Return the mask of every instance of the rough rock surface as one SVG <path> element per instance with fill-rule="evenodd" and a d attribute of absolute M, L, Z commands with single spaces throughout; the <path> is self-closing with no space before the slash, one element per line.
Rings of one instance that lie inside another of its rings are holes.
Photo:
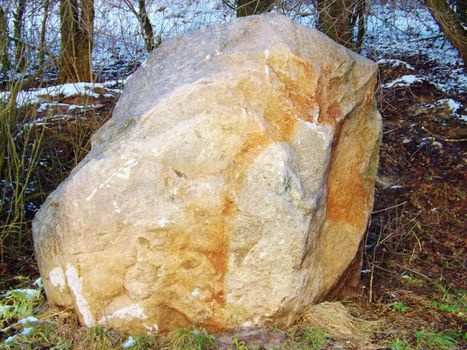
<path fill-rule="evenodd" d="M 214 331 L 232 328 L 292 323 L 304 305 L 321 300 L 352 281 L 359 272 L 359 249 L 373 202 L 373 191 L 381 129 L 380 117 L 375 107 L 376 65 L 336 44 L 320 32 L 295 24 L 285 17 L 270 14 L 250 17 L 173 39 L 163 44 L 129 80 L 110 120 L 94 135 L 91 152 L 48 199 L 36 216 L 33 226 L 35 248 L 46 292 L 51 303 L 74 308 L 85 326 L 100 324 L 133 333 L 165 331 L 194 325 Z"/>

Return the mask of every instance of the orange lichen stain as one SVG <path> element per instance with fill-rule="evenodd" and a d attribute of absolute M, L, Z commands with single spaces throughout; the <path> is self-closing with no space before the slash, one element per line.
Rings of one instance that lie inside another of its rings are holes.
<path fill-rule="evenodd" d="M 270 56 L 267 62 L 277 78 L 281 81 L 283 85 L 278 87 L 280 99 L 270 99 L 269 104 L 276 105 L 276 114 L 283 118 L 288 115 L 302 119 L 310 122 L 313 121 L 313 116 L 310 112 L 318 107 L 315 92 L 318 82 L 318 75 L 315 69 L 309 66 L 307 62 L 294 55 L 276 54 Z"/>
<path fill-rule="evenodd" d="M 341 221 L 347 222 L 360 229 L 364 229 L 366 222 L 366 213 L 365 208 L 368 195 L 364 185 L 363 175 L 359 170 L 358 158 L 353 165 L 345 170 L 348 174 L 338 173 L 334 172 L 332 160 L 330 167 L 330 171 L 327 182 L 328 195 L 326 211 L 328 219 L 336 222 Z"/>
<path fill-rule="evenodd" d="M 342 115 L 342 111 L 340 107 L 337 103 L 333 101 L 326 106 L 325 113 L 321 113 L 320 123 L 327 124 L 329 124 L 335 127 L 337 124 L 339 119 Z"/>
<path fill-rule="evenodd" d="M 228 216 L 232 216 L 237 213 L 237 208 L 235 205 L 233 198 L 232 199 L 229 195 L 225 194 L 223 200 L 222 214 L 224 217 Z"/>
<path fill-rule="evenodd" d="M 242 184 L 247 170 L 258 155 L 265 147 L 271 143 L 271 140 L 265 136 L 263 132 L 254 132 L 246 135 L 242 148 L 238 151 L 233 160 L 225 172 L 227 187 L 232 189 L 238 189 Z M 224 208 L 231 209 L 234 204 L 232 197 L 227 196 L 227 203 L 224 197 Z"/>
<path fill-rule="evenodd" d="M 376 77 L 375 77 L 371 79 L 372 80 L 368 83 L 368 87 L 366 91 L 365 92 L 364 102 L 364 106 L 369 107 L 374 104 L 374 93 L 376 81 Z"/>
<path fill-rule="evenodd" d="M 227 270 L 227 262 L 228 242 L 225 230 L 224 214 L 222 208 L 212 209 L 201 208 L 195 204 L 191 204 L 185 207 L 185 216 L 187 220 L 187 225 L 184 230 L 176 235 L 170 243 L 176 251 L 186 251 L 186 256 L 190 253 L 205 255 L 210 264 L 204 268 L 203 275 L 206 281 L 217 281 L 222 280 Z M 179 260 L 184 263 L 186 258 Z"/>
<path fill-rule="evenodd" d="M 284 104 L 281 104 L 281 98 L 271 99 L 267 104 L 265 108 L 264 115 L 265 118 L 268 122 L 269 127 L 268 133 L 270 136 L 272 142 L 279 142 L 288 141 L 293 132 L 294 128 L 296 124 L 296 117 L 292 113 L 291 109 L 284 108 Z"/>
<path fill-rule="evenodd" d="M 214 302 L 221 306 L 225 306 L 225 294 L 224 285 L 219 283 L 216 284 L 218 285 L 214 284 L 215 285 L 210 284 L 206 287 L 210 293 L 210 297 L 209 295 L 206 299 L 207 302 Z"/>
<path fill-rule="evenodd" d="M 364 163 L 363 156 L 364 152 L 359 148 L 358 141 L 351 144 L 342 144 L 341 135 L 347 121 L 346 119 L 337 129 L 334 137 L 328 176 L 327 179 L 327 202 L 326 206 L 327 218 L 335 222 L 344 221 L 363 230 L 366 224 L 366 207 L 369 196 L 364 183 L 364 178 L 362 170 Z"/>

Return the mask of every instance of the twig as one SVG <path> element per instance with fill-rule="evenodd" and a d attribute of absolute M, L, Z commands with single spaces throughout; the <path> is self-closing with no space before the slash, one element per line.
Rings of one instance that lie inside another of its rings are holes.
<path fill-rule="evenodd" d="M 373 214 L 381 212 L 395 208 L 403 205 L 407 203 L 407 201 L 405 201 L 401 203 L 393 206 L 378 210 L 372 212 L 371 214 Z"/>
<path fill-rule="evenodd" d="M 446 142 L 463 142 L 467 141 L 467 138 L 461 139 L 453 139 L 445 138 L 432 132 L 425 127 L 423 125 L 421 128 L 429 134 L 434 137 L 441 139 Z"/>
<path fill-rule="evenodd" d="M 409 268 L 405 266 L 395 263 L 395 265 L 405 270 L 407 270 L 411 272 L 424 278 L 430 282 L 432 282 L 432 279 L 425 275 L 415 270 Z"/>
<path fill-rule="evenodd" d="M 420 38 L 416 38 L 408 40 L 408 42 L 412 42 L 428 40 L 434 39 L 441 38 L 445 35 L 441 34 L 436 34 L 429 36 Z"/>

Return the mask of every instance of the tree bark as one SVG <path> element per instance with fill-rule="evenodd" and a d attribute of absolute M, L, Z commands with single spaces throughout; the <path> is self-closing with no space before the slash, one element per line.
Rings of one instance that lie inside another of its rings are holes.
<path fill-rule="evenodd" d="M 467 57 L 467 40 L 466 31 L 461 24 L 461 18 L 449 5 L 448 0 L 427 0 L 426 4 L 432 15 L 441 29 L 453 46 L 457 48 L 463 61 L 465 68 Z"/>
<path fill-rule="evenodd" d="M 42 19 L 40 35 L 39 52 L 39 68 L 42 69 L 44 62 L 46 47 L 45 49 L 46 44 L 45 40 L 46 36 L 46 27 L 48 18 L 49 4 L 49 0 L 44 0 L 44 5 L 43 3 L 44 11 L 43 17 Z"/>
<path fill-rule="evenodd" d="M 353 37 L 353 26 L 352 19 L 354 16 L 355 4 L 354 0 L 317 0 L 319 16 L 319 29 L 331 38 L 340 44 L 352 49 L 354 48 Z"/>
<path fill-rule="evenodd" d="M 147 13 L 145 0 L 138 0 L 138 10 L 134 7 L 130 0 L 123 0 L 129 9 L 137 18 L 140 24 L 141 29 L 141 33 L 144 39 L 146 50 L 150 52 L 161 44 L 161 38 L 159 35 L 157 38 L 157 43 L 154 42 L 154 35 L 153 28 Z"/>
<path fill-rule="evenodd" d="M 362 46 L 363 46 L 363 42 L 366 31 L 366 23 L 365 19 L 366 7 L 366 0 L 357 0 L 358 2 L 357 6 L 356 7 L 356 14 L 357 18 L 354 24 L 358 28 L 357 35 L 357 41 L 355 45 L 355 48 L 357 52 L 361 52 Z"/>
<path fill-rule="evenodd" d="M 92 53 L 93 51 L 93 27 L 95 14 L 94 9 L 94 0 L 80 0 L 80 10 L 79 35 L 79 39 L 77 44 L 78 60 L 78 69 L 80 81 L 93 81 Z"/>
<path fill-rule="evenodd" d="M 26 55 L 24 43 L 22 39 L 22 34 L 23 20 L 25 8 L 25 0 L 17 0 L 17 6 L 16 11 L 14 15 L 13 27 L 15 44 L 15 62 L 16 70 L 22 71 L 24 69 L 26 60 L 25 53 Z"/>
<path fill-rule="evenodd" d="M 60 7 L 61 31 L 61 53 L 60 78 L 62 82 L 92 81 L 93 77 L 92 62 L 93 36 L 94 8 L 94 0 L 61 0 Z"/>
<path fill-rule="evenodd" d="M 275 0 L 236 0 L 236 11 L 237 17 L 241 17 L 269 12 L 271 10 Z"/>
<path fill-rule="evenodd" d="M 139 14 L 138 12 L 139 19 L 142 29 L 142 31 L 144 35 L 145 45 L 148 52 L 151 52 L 154 48 L 155 47 L 154 40 L 153 28 L 147 13 L 146 8 L 145 0 L 138 0 L 139 10 Z"/>
<path fill-rule="evenodd" d="M 7 22 L 7 17 L 6 10 L 5 12 L 1 6 L 0 9 L 0 63 L 2 66 L 2 71 L 4 78 L 6 74 L 10 68 L 10 63 L 8 53 L 9 42 Z"/>

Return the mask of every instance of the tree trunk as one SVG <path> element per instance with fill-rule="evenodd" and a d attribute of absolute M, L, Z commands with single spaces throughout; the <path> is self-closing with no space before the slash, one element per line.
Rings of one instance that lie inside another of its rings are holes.
<path fill-rule="evenodd" d="M 147 51 L 150 52 L 154 49 L 155 45 L 154 44 L 154 39 L 153 28 L 149 18 L 147 14 L 145 0 L 138 0 L 139 10 L 138 16 L 141 25 Z"/>
<path fill-rule="evenodd" d="M 5 80 L 6 74 L 10 68 L 10 63 L 8 55 L 8 50 L 9 42 L 7 22 L 7 16 L 5 11 L 0 6 L 0 63 L 2 66 L 2 72 Z"/>
<path fill-rule="evenodd" d="M 466 67 L 467 53 L 467 40 L 466 31 L 461 24 L 461 17 L 457 15 L 449 5 L 448 0 L 427 0 L 426 4 L 432 15 L 441 29 L 452 44 L 452 45 L 458 49 L 464 63 Z"/>
<path fill-rule="evenodd" d="M 357 52 L 361 52 L 362 46 L 363 46 L 363 42 L 366 31 L 365 15 L 366 11 L 366 0 L 358 0 L 358 3 L 356 7 L 356 14 L 357 18 L 354 24 L 358 28 L 357 35 L 357 41 L 355 47 L 355 48 Z"/>
<path fill-rule="evenodd" d="M 242 17 L 251 15 L 260 14 L 271 10 L 275 0 L 236 0 L 236 11 L 237 17 Z"/>
<path fill-rule="evenodd" d="M 93 33 L 94 11 L 93 0 L 61 0 L 60 7 L 61 31 L 61 53 L 60 78 L 62 82 L 92 81 L 93 76 L 92 65 Z"/>
<path fill-rule="evenodd" d="M 46 27 L 48 18 L 49 4 L 49 0 L 44 0 L 44 13 L 41 25 L 40 37 L 39 50 L 39 69 L 43 68 L 44 61 L 46 48 L 45 49 L 46 44 L 45 40 L 46 36 Z"/>
<path fill-rule="evenodd" d="M 354 48 L 353 37 L 353 26 L 352 19 L 354 16 L 355 4 L 354 0 L 317 0 L 319 16 L 319 29 L 337 42 L 349 48 Z"/>
<path fill-rule="evenodd" d="M 25 6 L 25 0 L 17 0 L 17 7 L 16 11 L 14 15 L 14 26 L 13 31 L 14 29 L 15 51 L 15 62 L 16 70 L 22 71 L 24 69 L 26 60 L 25 53 L 26 55 L 24 43 L 22 39 L 22 31 L 23 21 Z"/>
<path fill-rule="evenodd" d="M 95 14 L 94 11 L 94 0 L 80 0 L 80 9 L 79 34 L 79 39 L 77 45 L 77 51 L 78 55 L 77 57 L 79 77 L 81 81 L 93 81 L 92 55 L 93 49 L 93 27 Z"/>
<path fill-rule="evenodd" d="M 77 0 L 61 0 L 60 7 L 60 16 L 61 24 L 60 28 L 61 32 L 61 51 L 60 74 L 60 80 L 63 82 L 68 82 L 77 81 L 76 76 L 77 76 L 76 67 L 76 43 L 78 39 L 77 34 L 78 15 Z"/>

